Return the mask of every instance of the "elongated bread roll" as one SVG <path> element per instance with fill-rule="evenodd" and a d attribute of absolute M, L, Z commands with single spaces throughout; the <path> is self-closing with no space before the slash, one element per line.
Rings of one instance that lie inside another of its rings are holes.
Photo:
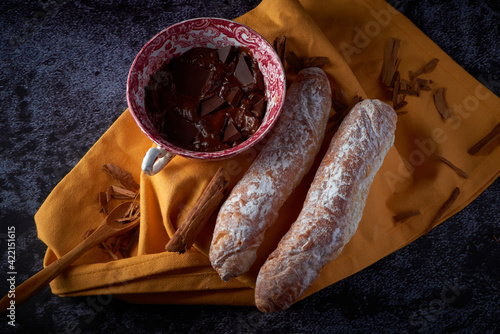
<path fill-rule="evenodd" d="M 256 259 L 256 252 L 264 237 L 264 232 L 276 221 L 279 209 L 310 168 L 321 146 L 331 106 L 331 88 L 326 75 L 320 68 L 308 68 L 299 72 L 298 76 L 289 88 L 279 120 L 262 150 L 247 172 L 234 188 L 220 210 L 217 219 L 209 254 L 210 260 L 213 267 L 225 282 L 248 271 Z"/>
<path fill-rule="evenodd" d="M 257 279 L 255 294 L 256 305 L 261 311 L 270 312 L 286 309 L 293 303 L 316 281 L 323 267 L 339 255 L 343 248 L 354 234 L 361 219 L 369 190 L 374 178 L 394 140 L 397 117 L 391 106 L 377 100 L 364 100 L 356 105 L 346 117 L 334 136 L 311 185 L 299 216 L 260 269 Z"/>

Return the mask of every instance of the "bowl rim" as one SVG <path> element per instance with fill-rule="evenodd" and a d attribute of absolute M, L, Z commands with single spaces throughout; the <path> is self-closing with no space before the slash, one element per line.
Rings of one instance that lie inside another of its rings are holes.
<path fill-rule="evenodd" d="M 197 159 L 208 159 L 212 160 L 229 158 L 250 148 L 256 144 L 268 134 L 274 127 L 281 113 L 284 103 L 286 95 L 286 76 L 284 67 L 276 51 L 268 41 L 260 34 L 253 29 L 242 23 L 229 19 L 214 17 L 198 17 L 177 22 L 167 27 L 156 34 L 145 43 L 134 59 L 129 71 L 127 79 L 126 96 L 129 112 L 143 133 L 156 145 L 176 155 Z M 215 20 L 238 25 L 244 27 L 257 36 L 272 52 L 273 56 L 279 65 L 281 71 L 281 75 L 283 92 L 281 101 L 275 113 L 273 118 L 264 129 L 261 127 L 251 136 L 243 142 L 233 147 L 227 149 L 216 151 L 198 151 L 190 150 L 180 147 L 165 139 L 161 142 L 144 128 L 133 107 L 132 100 L 130 93 L 131 80 L 133 72 L 140 58 L 149 45 L 155 41 L 160 36 L 180 25 L 185 25 L 193 21 L 200 21 L 202 20 Z"/>

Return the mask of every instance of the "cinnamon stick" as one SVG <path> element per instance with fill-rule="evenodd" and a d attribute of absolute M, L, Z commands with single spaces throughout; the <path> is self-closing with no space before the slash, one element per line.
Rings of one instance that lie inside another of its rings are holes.
<path fill-rule="evenodd" d="M 468 150 L 468 154 L 472 155 L 476 154 L 484 147 L 490 142 L 494 140 L 496 137 L 500 135 L 500 123 L 498 123 L 493 129 L 493 130 L 484 137 L 478 142 L 474 145 Z"/>
<path fill-rule="evenodd" d="M 397 71 L 394 73 L 393 80 L 393 87 L 391 99 L 393 103 L 393 106 L 395 106 L 401 102 L 402 102 L 402 97 L 399 96 L 400 80 L 400 75 L 399 71 Z"/>
<path fill-rule="evenodd" d="M 229 179 L 227 172 L 223 168 L 219 168 L 215 175 L 210 182 L 200 197 L 191 211 L 167 244 L 165 249 L 170 252 L 176 252 L 183 253 L 192 246 L 196 238 L 221 201 L 224 195 L 223 193 L 227 186 Z"/>
<path fill-rule="evenodd" d="M 462 177 L 467 179 L 468 177 L 467 173 L 452 163 L 447 159 L 435 153 L 432 153 L 432 155 L 436 157 L 441 161 L 449 166 L 458 173 Z"/>
<path fill-rule="evenodd" d="M 460 193 L 460 188 L 456 187 L 449 198 L 448 198 L 438 211 L 434 218 L 432 220 L 428 227 L 424 233 L 425 234 L 427 234 L 432 228 L 452 205 L 456 200 L 458 197 Z"/>
<path fill-rule="evenodd" d="M 135 199 L 137 195 L 137 193 L 135 192 L 119 186 L 111 185 L 109 188 L 110 193 L 112 198 L 119 199 Z"/>

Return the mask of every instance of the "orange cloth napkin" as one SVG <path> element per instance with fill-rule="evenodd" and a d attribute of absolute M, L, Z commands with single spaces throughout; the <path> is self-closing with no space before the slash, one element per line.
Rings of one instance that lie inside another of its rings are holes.
<path fill-rule="evenodd" d="M 279 35 L 287 35 L 287 48 L 301 57 L 326 56 L 331 62 L 324 67 L 334 87 L 343 88 L 349 100 L 355 93 L 366 98 L 388 99 L 386 92 L 379 82 L 385 43 L 390 36 L 401 39 L 399 70 L 404 78 L 410 70 L 416 71 L 434 57 L 440 60 L 434 72 L 421 77 L 433 79 L 432 88 L 446 87 L 452 118 L 445 122 L 435 109 L 432 92 L 422 92 L 420 97 L 408 96 L 407 114 L 399 116 L 395 144 L 387 156 L 371 188 L 362 220 L 356 233 L 339 257 L 326 266 L 320 277 L 307 292 L 306 296 L 359 271 L 411 242 L 425 233 L 440 208 L 457 186 L 461 189 L 458 198 L 435 225 L 461 210 L 491 184 L 499 174 L 500 148 L 497 140 L 475 156 L 468 155 L 467 150 L 490 131 L 500 120 L 500 99 L 469 75 L 407 19 L 383 1 L 346 0 L 318 1 L 265 0 L 256 8 L 236 20 L 251 27 L 271 42 Z M 210 265 L 207 255 L 215 219 L 208 222 L 194 248 L 181 255 L 164 251 L 165 245 L 219 167 L 224 166 L 231 176 L 230 188 L 242 176 L 256 154 L 255 148 L 229 160 L 215 162 L 197 161 L 175 157 L 161 173 L 151 178 L 140 173 L 140 166 L 143 155 L 152 144 L 137 127 L 129 113 L 125 111 L 76 166 L 55 188 L 35 216 L 39 237 L 48 247 L 43 265 L 48 265 L 77 245 L 87 230 L 96 227 L 103 218 L 96 199 L 98 191 L 104 191 L 113 181 L 101 169 L 102 165 L 111 162 L 131 172 L 140 183 L 141 224 L 138 244 L 131 258 L 113 260 L 96 246 L 51 283 L 53 293 L 63 296 L 99 294 L 114 294 L 128 300 L 145 303 L 164 303 L 254 305 L 253 287 L 258 269 L 297 215 L 315 171 L 333 133 L 329 133 L 313 168 L 280 211 L 280 218 L 267 234 L 255 265 L 248 274 L 227 283 L 221 281 Z M 463 178 L 447 165 L 437 159 L 432 153 L 440 154 L 468 173 L 468 179 Z M 393 215 L 418 209 L 422 213 L 402 223 L 394 223 Z"/>

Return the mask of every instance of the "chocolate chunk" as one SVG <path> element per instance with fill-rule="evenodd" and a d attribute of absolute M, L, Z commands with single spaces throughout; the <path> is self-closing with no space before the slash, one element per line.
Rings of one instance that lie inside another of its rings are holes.
<path fill-rule="evenodd" d="M 216 134 L 221 134 L 223 133 L 223 129 L 226 123 L 226 112 L 225 110 L 221 110 L 207 116 L 204 120 L 206 121 L 206 127 L 208 131 L 213 133 Z"/>
<path fill-rule="evenodd" d="M 212 72 L 201 67 L 181 60 L 177 58 L 170 61 L 170 66 L 175 87 L 178 93 L 195 97 L 202 95 L 205 88 L 211 77 Z"/>
<path fill-rule="evenodd" d="M 265 107 L 265 102 L 264 98 L 263 98 L 259 100 L 254 104 L 252 110 L 251 108 L 251 113 L 256 117 L 260 119 L 262 119 L 264 113 Z"/>
<path fill-rule="evenodd" d="M 217 49 L 217 52 L 219 60 L 223 63 L 226 63 L 229 59 L 232 54 L 233 50 L 234 50 L 234 46 L 230 45 L 219 49 Z"/>
<path fill-rule="evenodd" d="M 196 126 L 192 123 L 186 120 L 174 112 L 171 112 L 166 115 L 165 122 L 165 129 L 168 136 L 173 140 L 183 146 L 187 146 L 195 137 L 199 131 Z"/>
<path fill-rule="evenodd" d="M 223 138 L 223 142 L 229 143 L 234 142 L 243 136 L 241 134 L 238 130 L 233 122 L 234 121 L 229 120 L 228 124 L 224 132 Z"/>
<path fill-rule="evenodd" d="M 214 96 L 201 102 L 200 112 L 200 116 L 202 117 L 216 111 L 222 107 L 225 103 L 226 101 L 218 96 L 216 95 Z"/>
<path fill-rule="evenodd" d="M 249 67 L 246 61 L 244 56 L 240 54 L 239 57 L 238 62 L 234 71 L 234 75 L 237 80 L 241 85 L 243 87 L 247 86 L 253 83 L 254 83 L 254 78 L 250 68 Z"/>
<path fill-rule="evenodd" d="M 251 136 L 251 134 L 255 133 L 260 125 L 260 120 L 251 113 L 247 111 L 240 109 L 238 113 L 233 117 L 235 124 L 243 136 Z"/>
<path fill-rule="evenodd" d="M 234 87 L 229 90 L 229 91 L 225 96 L 226 101 L 233 107 L 237 107 L 243 95 L 243 91 L 238 87 Z"/>

